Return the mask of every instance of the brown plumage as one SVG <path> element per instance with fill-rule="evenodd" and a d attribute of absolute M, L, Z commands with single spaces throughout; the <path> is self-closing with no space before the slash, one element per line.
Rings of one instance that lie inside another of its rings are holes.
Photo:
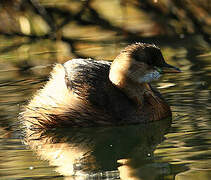
<path fill-rule="evenodd" d="M 46 129 L 59 126 L 68 126 L 72 127 L 79 126 L 98 126 L 143 123 L 159 120 L 171 116 L 171 109 L 158 92 L 151 87 L 149 82 L 159 77 L 163 72 L 179 72 L 179 69 L 169 65 L 165 62 L 159 48 L 154 45 L 140 43 L 136 43 L 125 48 L 115 59 L 112 63 L 105 61 L 98 61 L 90 59 L 75 59 L 68 61 L 63 65 L 59 64 L 55 65 L 48 82 L 32 99 L 21 114 L 24 124 L 29 128 L 44 128 Z"/>

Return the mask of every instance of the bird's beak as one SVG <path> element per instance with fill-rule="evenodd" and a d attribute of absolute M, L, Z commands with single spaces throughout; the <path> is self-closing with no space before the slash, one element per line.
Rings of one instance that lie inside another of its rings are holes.
<path fill-rule="evenodd" d="M 160 68 L 163 74 L 164 73 L 179 73 L 182 71 L 178 68 L 173 66 L 166 63 L 164 65 L 163 64 L 161 68 L 160 66 Z"/>

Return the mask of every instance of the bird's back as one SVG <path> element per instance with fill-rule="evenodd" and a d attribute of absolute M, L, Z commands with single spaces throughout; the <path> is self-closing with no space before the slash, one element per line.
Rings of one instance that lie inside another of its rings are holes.
<path fill-rule="evenodd" d="M 84 104 L 84 111 L 88 110 L 90 111 L 89 116 L 93 111 L 93 115 L 88 117 L 97 123 L 101 123 L 101 119 L 103 119 L 109 124 L 119 124 L 124 123 L 124 120 L 130 118 L 131 112 L 136 113 L 136 108 L 134 103 L 119 89 L 113 85 L 109 79 L 109 71 L 111 63 L 106 61 L 84 60 L 76 59 L 64 64 L 66 71 L 66 79 L 67 85 L 76 96 L 84 102 L 80 105 L 83 106 Z M 88 109 L 86 108 L 87 104 L 89 107 Z"/>

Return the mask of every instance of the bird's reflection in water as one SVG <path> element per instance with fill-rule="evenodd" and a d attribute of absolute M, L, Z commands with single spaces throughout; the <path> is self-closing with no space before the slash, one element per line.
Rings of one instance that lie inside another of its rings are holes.
<path fill-rule="evenodd" d="M 83 179 L 95 179 L 98 175 L 100 179 L 112 177 L 128 180 L 132 179 L 135 180 L 144 179 L 148 180 L 153 179 L 165 172 L 163 169 L 168 169 L 168 167 L 158 166 L 153 162 L 153 152 L 158 144 L 162 142 L 164 138 L 164 135 L 170 127 L 171 120 L 167 119 L 162 121 L 146 124 L 115 127 L 106 127 L 84 128 L 77 128 L 59 129 L 48 132 L 37 129 L 26 130 L 25 141 L 34 152 L 43 160 L 47 160 L 51 166 L 56 166 L 56 171 L 65 176 L 70 178 L 67 179 L 79 179 L 83 176 Z M 162 172 L 158 169 L 161 168 Z"/>

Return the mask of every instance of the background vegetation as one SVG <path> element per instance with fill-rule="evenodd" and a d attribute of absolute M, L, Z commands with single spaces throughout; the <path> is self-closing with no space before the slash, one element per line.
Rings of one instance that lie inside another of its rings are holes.
<path fill-rule="evenodd" d="M 89 57 L 113 59 L 121 48 L 126 44 L 136 41 L 157 43 L 178 48 L 178 46 L 186 46 L 187 53 L 195 54 L 209 45 L 211 41 L 210 37 L 211 31 L 211 3 L 207 0 L 140 0 L 107 0 L 105 1 L 95 0 L 6 0 L 1 0 L 0 5 L 0 62 L 8 60 L 20 68 L 28 68 L 32 66 L 50 63 L 56 61 L 62 62 L 73 57 Z M 193 41 L 197 44 L 196 49 L 192 46 Z"/>

